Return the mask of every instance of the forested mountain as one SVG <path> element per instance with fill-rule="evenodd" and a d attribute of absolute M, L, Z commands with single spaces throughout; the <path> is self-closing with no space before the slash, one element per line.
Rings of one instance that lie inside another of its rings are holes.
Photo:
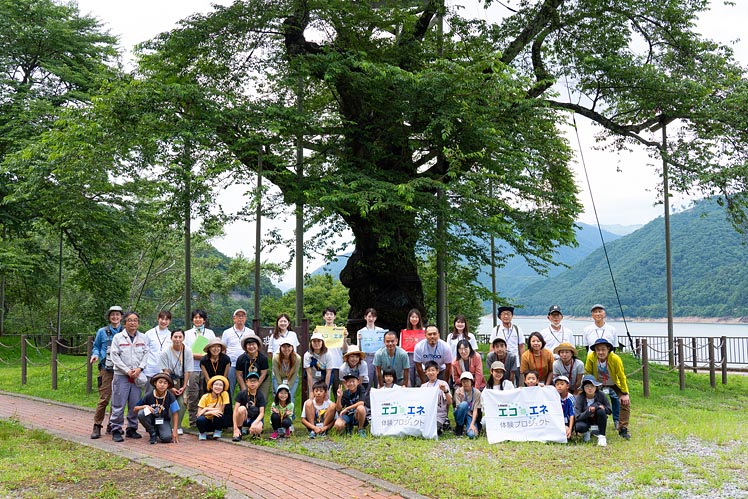
<path fill-rule="evenodd" d="M 726 221 L 725 210 L 712 200 L 703 200 L 693 208 L 671 217 L 671 244 L 673 267 L 673 300 L 675 317 L 698 316 L 702 317 L 743 316 L 748 308 L 748 253 L 744 238 Z M 614 276 L 625 314 L 632 317 L 663 317 L 667 315 L 665 265 L 664 218 L 658 218 L 631 234 L 608 245 L 608 251 Z M 609 315 L 618 315 L 614 290 L 602 249 L 598 249 L 573 267 L 558 275 L 529 286 L 517 294 L 513 301 L 524 306 L 517 312 L 523 315 L 545 315 L 550 304 L 559 303 L 567 315 L 588 315 L 590 305 L 599 302 L 609 305 Z"/>

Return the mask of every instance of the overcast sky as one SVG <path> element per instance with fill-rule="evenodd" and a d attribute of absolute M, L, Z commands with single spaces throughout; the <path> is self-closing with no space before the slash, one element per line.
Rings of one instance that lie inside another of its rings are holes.
<path fill-rule="evenodd" d="M 656 166 L 658 160 L 649 158 L 646 152 L 641 150 L 633 154 L 620 154 L 595 150 L 593 126 L 583 118 L 577 117 L 581 144 L 601 225 L 632 225 L 643 224 L 662 215 L 662 205 L 655 206 L 657 186 L 660 182 Z M 119 37 L 123 49 L 130 50 L 134 44 L 151 38 L 160 32 L 172 29 L 177 21 L 196 12 L 205 13 L 211 11 L 211 3 L 229 4 L 229 1 L 187 0 L 131 0 L 124 2 L 101 0 L 78 0 L 80 11 L 98 17 L 111 33 Z M 748 20 L 748 1 L 739 0 L 735 7 L 724 6 L 722 0 L 714 0 L 712 10 L 701 18 L 698 29 L 705 36 L 723 43 L 729 43 L 738 40 Z M 227 237 L 214 242 L 218 249 L 231 256 L 241 253 L 252 255 L 254 251 L 254 225 L 245 223 L 227 227 Z M 585 211 L 580 218 L 582 222 L 595 224 L 590 193 L 578 159 L 575 169 Z M 219 200 L 227 211 L 236 210 L 243 202 L 242 195 L 246 188 L 238 186 L 226 191 Z M 487 19 L 491 14 L 482 10 L 482 3 L 471 0 L 459 2 L 466 5 L 466 15 Z M 737 58 L 745 65 L 748 60 L 748 43 L 739 40 L 733 46 Z M 677 196 L 671 203 L 675 209 L 685 206 L 688 201 Z M 293 268 L 282 283 L 284 287 L 293 286 Z M 304 271 L 310 271 L 319 266 L 319 261 L 309 261 Z M 569 135 L 572 147 L 578 150 L 576 136 Z M 516 4 L 516 0 L 504 3 Z"/>

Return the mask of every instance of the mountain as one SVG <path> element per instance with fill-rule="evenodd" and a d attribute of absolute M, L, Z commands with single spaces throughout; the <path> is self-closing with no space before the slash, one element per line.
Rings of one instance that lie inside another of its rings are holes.
<path fill-rule="evenodd" d="M 500 294 L 508 297 L 516 295 L 522 289 L 535 282 L 541 281 L 544 277 L 533 270 L 522 257 L 515 256 L 508 259 L 503 268 L 498 268 L 496 273 L 497 289 Z M 576 232 L 578 246 L 573 248 L 569 247 L 559 248 L 556 259 L 562 264 L 572 266 L 601 246 L 600 233 L 595 226 L 579 223 L 579 227 Z M 346 263 L 350 253 L 342 255 L 338 256 L 337 260 L 318 268 L 312 272 L 313 275 L 327 273 L 337 278 Z M 490 266 L 483 266 L 479 275 L 479 282 L 489 290 L 491 287 Z M 562 265 L 550 267 L 547 276 L 557 276 L 567 268 Z M 606 243 L 616 240 L 621 237 L 613 233 L 603 230 L 602 233 Z"/>
<path fill-rule="evenodd" d="M 629 234 L 644 226 L 642 224 L 632 225 L 627 225 L 613 224 L 611 225 L 601 225 L 602 229 L 620 236 L 624 236 Z"/>
<path fill-rule="evenodd" d="M 713 200 L 701 200 L 692 209 L 671 216 L 671 246 L 673 270 L 673 290 L 674 316 L 725 317 L 739 317 L 745 315 L 748 308 L 748 257 L 744 236 L 740 235 L 727 220 L 725 210 Z M 667 315 L 665 265 L 664 219 L 659 217 L 638 230 L 607 245 L 612 271 L 625 314 L 632 317 L 663 317 Z M 602 249 L 598 249 L 570 269 L 540 282 L 534 283 L 517 293 L 513 301 L 524 306 L 517 312 L 526 315 L 545 315 L 549 304 L 559 303 L 567 315 L 588 316 L 590 305 L 597 303 L 608 304 L 612 315 L 617 308 L 617 302 L 610 274 Z"/>

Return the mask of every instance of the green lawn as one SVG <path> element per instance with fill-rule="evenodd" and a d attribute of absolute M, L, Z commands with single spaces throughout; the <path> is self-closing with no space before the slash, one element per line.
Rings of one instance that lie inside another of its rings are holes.
<path fill-rule="evenodd" d="M 722 497 L 748 497 L 748 428 L 745 411 L 748 406 L 748 376 L 730 375 L 727 385 L 710 388 L 707 374 L 687 374 L 687 390 L 678 390 L 678 374 L 660 366 L 651 366 L 651 398 L 643 399 L 640 364 L 632 356 L 623 355 L 632 395 L 631 441 L 626 442 L 610 431 L 607 449 L 576 441 L 565 445 L 533 443 L 508 443 L 489 445 L 484 436 L 473 441 L 447 434 L 438 441 L 412 439 L 343 437 L 333 436 L 312 441 L 307 439 L 297 415 L 295 438 L 273 442 L 266 438 L 256 443 L 335 462 L 393 482 L 428 496 L 448 498 L 462 497 L 556 498 L 570 493 L 578 497 L 677 498 L 687 491 L 693 495 L 712 490 Z M 58 391 L 50 390 L 49 353 L 33 351 L 35 367 L 30 367 L 27 386 L 20 386 L 20 368 L 14 350 L 1 349 L 0 354 L 0 389 L 93 407 L 97 398 L 96 392 L 86 395 L 84 358 L 62 356 Z"/>

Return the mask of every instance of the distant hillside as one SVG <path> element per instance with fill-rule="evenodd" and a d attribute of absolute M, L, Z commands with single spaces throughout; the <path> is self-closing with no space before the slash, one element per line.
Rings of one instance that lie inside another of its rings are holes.
<path fill-rule="evenodd" d="M 748 307 L 748 255 L 744 239 L 726 220 L 725 211 L 712 200 L 704 200 L 691 209 L 671 217 L 671 247 L 673 258 L 673 299 L 675 316 L 698 316 L 703 317 L 744 316 Z M 664 219 L 658 218 L 631 234 L 621 238 L 607 246 L 613 272 L 625 313 L 632 317 L 662 317 L 667 316 L 665 269 Z M 609 305 L 611 314 L 615 315 L 615 296 L 609 272 L 602 249 L 598 249 L 570 269 L 556 276 L 531 285 L 517 294 L 514 301 L 523 304 L 522 315 L 545 315 L 550 303 L 559 303 L 567 315 L 588 315 L 590 305 L 599 302 Z"/>
<path fill-rule="evenodd" d="M 642 224 L 632 225 L 627 225 L 613 224 L 611 225 L 601 225 L 602 229 L 620 236 L 624 236 L 629 234 L 639 229 L 644 226 Z"/>
<path fill-rule="evenodd" d="M 508 260 L 503 268 L 497 269 L 497 286 L 499 294 L 509 297 L 516 295 L 519 291 L 531 284 L 542 280 L 545 276 L 540 275 L 528 266 L 524 259 L 520 257 L 513 257 Z M 578 244 L 576 248 L 565 247 L 559 248 L 557 258 L 560 263 L 571 266 L 575 264 L 601 246 L 600 235 L 597 227 L 580 223 L 576 233 Z M 328 273 L 334 277 L 338 277 L 351 253 L 347 253 L 338 257 L 337 261 L 329 263 L 313 271 L 312 275 Z M 489 289 L 491 288 L 490 275 L 490 266 L 483 266 L 479 275 L 479 279 L 482 285 Z M 603 236 L 606 242 L 611 242 L 621 237 L 603 229 Z M 563 266 L 556 266 L 549 269 L 548 276 L 555 276 L 567 269 Z"/>

